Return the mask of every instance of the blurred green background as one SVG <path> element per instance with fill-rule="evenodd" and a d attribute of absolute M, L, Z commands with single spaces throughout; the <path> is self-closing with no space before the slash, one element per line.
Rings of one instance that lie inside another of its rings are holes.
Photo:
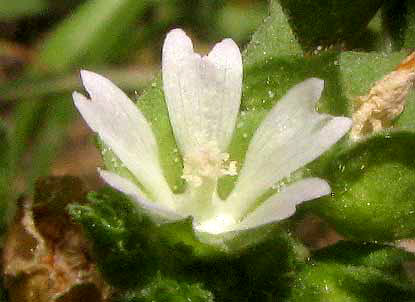
<path fill-rule="evenodd" d="M 81 176 L 92 186 L 97 185 L 96 167 L 100 161 L 89 131 L 76 112 L 72 103 L 71 93 L 75 90 L 82 90 L 79 74 L 79 69 L 91 69 L 108 77 L 133 97 L 138 94 L 160 69 L 161 45 L 165 35 L 172 28 L 181 27 L 192 37 L 199 52 L 206 52 L 212 44 L 225 37 L 232 37 L 241 48 L 248 42 L 252 34 L 268 13 L 268 2 L 264 0 L 246 0 L 224 1 L 196 0 L 181 1 L 177 0 L 162 1 L 154 0 L 75 0 L 71 1 L 57 0 L 0 0 L 0 94 L 1 130 L 0 187 L 0 200 L 10 199 L 24 192 L 31 193 L 35 179 L 51 173 L 55 175 L 72 174 Z"/>

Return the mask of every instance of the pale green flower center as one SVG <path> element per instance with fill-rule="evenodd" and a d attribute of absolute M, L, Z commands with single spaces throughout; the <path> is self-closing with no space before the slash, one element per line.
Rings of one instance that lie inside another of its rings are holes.
<path fill-rule="evenodd" d="M 180 204 L 182 205 L 180 212 L 191 216 L 195 219 L 197 228 L 202 231 L 206 231 L 212 233 L 220 233 L 226 226 L 234 224 L 235 220 L 233 216 L 226 214 L 223 210 L 225 203 L 216 195 L 217 183 L 218 179 L 222 176 L 229 175 L 233 176 L 237 174 L 237 161 L 229 161 L 229 154 L 220 150 L 215 140 L 204 144 L 200 144 L 198 148 L 184 156 L 184 166 L 182 178 L 187 181 L 188 187 L 185 194 L 182 196 Z"/>
<path fill-rule="evenodd" d="M 236 161 L 229 161 L 229 154 L 225 152 L 221 152 L 217 145 L 216 141 L 210 141 L 202 146 L 202 147 L 192 152 L 184 157 L 184 166 L 182 178 L 186 180 L 191 186 L 196 187 L 202 186 L 204 182 L 218 178 L 225 175 L 229 175 L 233 176 L 237 174 Z"/>

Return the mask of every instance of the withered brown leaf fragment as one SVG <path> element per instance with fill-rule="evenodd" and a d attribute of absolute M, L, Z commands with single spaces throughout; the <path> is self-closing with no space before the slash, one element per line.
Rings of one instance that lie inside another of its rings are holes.
<path fill-rule="evenodd" d="M 50 177 L 40 180 L 37 184 L 34 200 L 26 199 L 20 201 L 19 208 L 15 220 L 10 229 L 6 239 L 3 254 L 3 267 L 6 287 L 9 291 L 10 302 L 35 302 L 58 301 L 63 302 L 96 301 L 103 301 L 107 300 L 112 291 L 110 287 L 102 278 L 91 257 L 89 244 L 80 227 L 72 222 L 66 211 L 66 206 L 72 202 L 82 203 L 85 199 L 85 190 L 79 179 L 73 177 L 65 176 L 63 177 Z"/>
<path fill-rule="evenodd" d="M 357 140 L 369 134 L 377 132 L 385 128 L 391 127 L 393 120 L 401 114 L 404 109 L 406 97 L 413 86 L 415 79 L 415 52 L 407 57 L 395 70 L 388 74 L 382 79 L 376 82 L 367 95 L 356 98 L 356 109 L 353 114 L 353 126 L 351 132 L 351 138 Z"/>

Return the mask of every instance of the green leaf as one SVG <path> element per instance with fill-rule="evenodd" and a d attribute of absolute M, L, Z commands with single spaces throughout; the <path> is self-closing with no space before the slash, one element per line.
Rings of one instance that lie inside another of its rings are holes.
<path fill-rule="evenodd" d="M 340 241 L 340 242 L 326 248 L 319 250 L 313 255 L 313 259 L 322 262 L 337 262 L 345 265 L 364 266 L 377 269 L 394 276 L 397 278 L 408 279 L 407 272 L 404 270 L 403 263 L 415 260 L 415 255 L 398 248 L 391 246 L 369 243 L 362 243 L 346 241 Z"/>
<path fill-rule="evenodd" d="M 379 53 L 373 52 L 369 53 L 359 52 L 344 52 L 340 54 L 339 59 L 341 85 L 345 95 L 351 103 L 356 97 L 360 96 L 367 95 L 370 89 L 376 81 L 381 80 L 386 75 L 396 69 L 397 65 L 409 54 L 404 51 L 399 52 L 394 52 L 389 54 L 385 53 Z M 353 103 L 350 104 L 352 107 Z"/>
<path fill-rule="evenodd" d="M 408 132 L 387 132 L 357 143 L 344 139 L 341 144 L 309 166 L 313 173 L 329 181 L 333 191 L 332 196 L 323 198 L 318 201 L 305 204 L 304 208 L 314 210 L 325 218 L 335 226 L 337 231 L 347 236 L 360 240 L 376 240 L 385 241 L 414 235 L 415 225 L 411 224 L 415 203 L 411 188 L 415 183 L 413 167 L 410 150 L 413 138 L 415 106 L 414 101 L 414 92 L 407 95 L 407 104 L 405 110 L 394 124 L 396 130 L 400 129 Z M 345 52 L 339 55 L 339 74 L 341 90 L 345 97 L 345 102 L 349 117 L 354 109 L 354 100 L 359 96 L 367 95 L 373 84 L 395 69 L 398 64 L 407 56 L 406 52 L 397 52 L 388 54 Z M 334 99 L 327 98 L 323 101 L 331 103 Z"/>
<path fill-rule="evenodd" d="M 158 250 L 154 236 L 152 236 L 154 228 L 151 223 L 140 215 L 135 208 L 123 195 L 110 190 L 106 190 L 98 194 L 90 193 L 88 197 L 91 203 L 86 205 L 70 205 L 69 212 L 74 220 L 82 225 L 87 235 L 93 244 L 93 249 L 96 260 L 100 270 L 108 281 L 115 286 L 122 288 L 134 287 L 139 283 L 144 283 L 153 277 L 158 266 L 157 258 Z"/>
<path fill-rule="evenodd" d="M 406 131 L 397 131 L 381 133 L 351 147 L 347 148 L 327 161 L 326 165 L 315 169 L 318 164 L 310 165 L 317 175 L 329 181 L 332 191 L 332 195 L 303 205 L 324 217 L 335 226 L 336 230 L 345 235 L 358 240 L 371 240 L 388 241 L 415 236 L 415 194 L 413 188 L 415 184 L 415 168 L 412 151 L 415 146 L 415 133 Z"/>
<path fill-rule="evenodd" d="M 199 302 L 212 302 L 214 301 L 212 293 L 204 289 L 201 284 L 196 283 L 196 284 L 164 278 L 158 273 L 155 278 L 148 284 L 138 290 L 133 290 L 129 291 L 114 300 L 117 302 L 151 302 L 155 301 L 160 302 L 186 302 L 190 301 Z"/>
<path fill-rule="evenodd" d="M 415 259 L 414 255 L 394 247 L 367 243 L 348 242 L 344 241 L 318 251 L 313 256 L 311 262 L 307 265 L 296 275 L 289 299 L 285 300 L 290 302 L 301 301 L 351 301 L 356 302 L 371 301 L 413 301 L 415 294 L 413 284 L 404 270 L 402 264 L 407 261 L 411 261 Z"/>
<path fill-rule="evenodd" d="M 337 0 L 333 1 L 323 0 L 310 0 L 306 1 L 300 0 L 278 0 L 289 18 L 289 22 L 295 33 L 305 50 L 310 50 L 320 46 L 324 47 L 351 39 L 363 31 L 382 4 L 384 0 L 369 0 L 365 1 L 355 0 Z"/>
<path fill-rule="evenodd" d="M 370 267 L 360 266 L 345 265 L 332 262 L 317 262 L 305 267 L 304 270 L 297 274 L 289 297 L 284 301 L 291 302 L 303 301 L 314 302 L 342 302 L 346 301 L 355 302 L 381 302 L 388 301 L 392 302 L 413 301 L 415 298 L 415 293 L 413 284 L 396 279 L 386 274 L 381 271 Z"/>
<path fill-rule="evenodd" d="M 365 141 L 356 143 L 346 140 L 328 153 L 308 167 L 317 175 L 330 181 L 333 192 L 332 196 L 323 198 L 318 201 L 309 203 L 305 208 L 314 210 L 319 214 L 323 216 L 335 226 L 336 230 L 347 236 L 360 240 L 379 240 L 383 241 L 406 237 L 414 234 L 414 225 L 410 223 L 414 209 L 414 198 L 411 194 L 411 188 L 414 184 L 413 166 L 411 162 L 410 148 L 413 138 L 415 106 L 414 101 L 414 92 L 407 95 L 407 104 L 405 110 L 394 123 L 396 129 L 404 129 L 410 132 L 380 134 Z M 345 97 L 345 102 L 349 117 L 353 111 L 354 101 L 358 96 L 367 95 L 373 84 L 395 69 L 398 64 L 406 57 L 407 53 L 399 52 L 388 54 L 345 52 L 339 55 L 339 74 L 341 90 Z M 333 102 L 334 99 L 327 98 L 323 101 Z"/>
<path fill-rule="evenodd" d="M 0 0 L 0 7 L 2 8 L 0 11 L 0 20 L 5 21 L 10 21 L 19 18 L 35 15 L 40 13 L 45 10 L 48 6 L 47 0 L 26 0 L 16 1 Z"/>
<path fill-rule="evenodd" d="M 183 266 L 200 259 L 215 257 L 225 254 L 217 247 L 204 244 L 196 239 L 192 226 L 192 221 L 188 219 L 169 224 L 157 225 L 153 223 L 127 198 L 122 194 L 110 189 L 106 189 L 99 193 L 93 193 L 89 195 L 90 204 L 70 206 L 70 213 L 75 220 L 82 225 L 93 244 L 97 262 L 101 270 L 110 283 L 123 288 L 146 284 L 159 271 L 171 273 Z"/>
<path fill-rule="evenodd" d="M 134 0 L 107 1 L 105 0 L 89 0 L 77 9 L 75 13 L 58 26 L 41 47 L 39 57 L 36 63 L 36 71 L 60 72 L 71 67 L 85 65 L 89 66 L 124 57 L 128 42 L 133 38 L 135 28 L 131 26 L 137 18 L 143 15 L 149 6 L 153 4 L 155 0 L 138 1 Z"/>

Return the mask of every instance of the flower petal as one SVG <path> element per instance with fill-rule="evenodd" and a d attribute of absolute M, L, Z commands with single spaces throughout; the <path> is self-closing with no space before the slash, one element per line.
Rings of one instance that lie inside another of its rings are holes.
<path fill-rule="evenodd" d="M 136 203 L 154 222 L 159 223 L 163 223 L 170 222 L 184 218 L 176 213 L 172 210 L 159 204 L 156 204 L 145 199 L 145 195 L 138 187 L 127 179 L 122 177 L 117 174 L 104 170 L 98 169 L 100 175 L 108 185 L 122 192 L 132 198 Z"/>
<path fill-rule="evenodd" d="M 233 227 L 232 231 L 244 230 L 247 229 L 254 228 L 281 220 L 287 218 L 295 213 L 296 207 L 299 204 L 304 201 L 315 199 L 328 194 L 331 192 L 330 186 L 324 180 L 317 178 L 306 178 L 285 187 L 279 192 L 273 195 L 248 215 L 238 224 Z"/>
<path fill-rule="evenodd" d="M 158 200 L 163 200 L 166 204 L 170 204 L 172 200 L 170 188 L 164 178 L 158 159 L 158 150 L 156 140 L 148 123 L 142 114 L 128 97 L 115 85 L 107 79 L 95 73 L 83 70 L 81 73 L 83 83 L 91 98 L 91 100 L 76 92 L 73 95 L 74 102 L 79 111 L 92 130 L 98 133 L 100 137 L 108 147 L 110 147 L 123 163 L 134 175 L 154 196 Z"/>
<path fill-rule="evenodd" d="M 163 86 L 171 123 L 180 150 L 186 155 L 197 149 L 209 142 L 216 142 L 221 151 L 225 151 L 230 141 L 232 135 L 240 105 L 242 82 L 242 61 L 239 49 L 231 39 L 226 39 L 214 46 L 208 56 L 202 57 L 194 52 L 192 42 L 181 29 L 175 29 L 168 33 L 164 43 L 162 64 Z"/>
<path fill-rule="evenodd" d="M 292 88 L 273 108 L 259 127 L 250 142 L 243 166 L 239 174 L 238 181 L 228 200 L 234 207 L 239 207 L 241 216 L 249 208 L 256 199 L 274 184 L 301 167 L 315 159 L 337 142 L 351 127 L 351 119 L 344 117 L 335 117 L 325 114 L 320 114 L 315 111 L 315 105 L 321 94 L 324 85 L 323 81 L 315 78 L 311 78 Z"/>

